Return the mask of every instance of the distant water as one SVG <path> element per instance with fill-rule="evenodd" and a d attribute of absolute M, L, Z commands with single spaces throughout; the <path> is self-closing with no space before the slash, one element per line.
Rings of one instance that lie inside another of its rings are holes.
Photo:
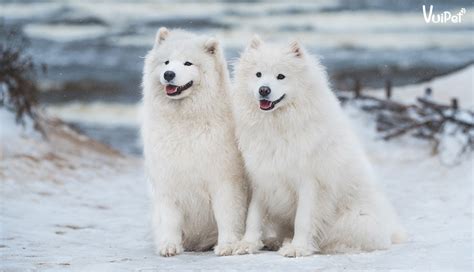
<path fill-rule="evenodd" d="M 144 55 L 151 48 L 156 30 L 161 26 L 186 28 L 192 31 L 214 35 L 224 43 L 227 59 L 235 59 L 255 32 L 267 39 L 286 42 L 293 38 L 300 40 L 311 52 L 321 55 L 323 64 L 327 66 L 333 86 L 338 89 L 351 89 L 355 78 L 359 78 L 366 87 L 381 87 L 388 78 L 395 84 L 406 84 L 420 81 L 451 70 L 474 61 L 474 29 L 473 2 L 464 0 L 454 1 L 395 1 L 389 0 L 299 1 L 297 5 L 289 1 L 257 1 L 253 3 L 220 0 L 195 3 L 187 1 L 122 1 L 106 0 L 98 1 L 86 0 L 64 1 L 60 0 L 44 1 L 4 1 L 0 3 L 0 21 L 9 26 L 19 28 L 31 41 L 29 51 L 35 59 L 48 65 L 48 74 L 41 78 L 45 91 L 41 97 L 42 102 L 49 104 L 66 104 L 79 101 L 85 105 L 92 102 L 136 103 L 140 97 L 140 81 Z M 461 24 L 426 24 L 423 18 L 422 4 L 434 5 L 435 12 L 450 10 L 453 14 L 464 8 L 468 10 Z M 83 129 L 99 138 L 116 137 L 113 133 L 92 128 L 83 122 Z M 122 131 L 121 135 L 130 135 Z"/>

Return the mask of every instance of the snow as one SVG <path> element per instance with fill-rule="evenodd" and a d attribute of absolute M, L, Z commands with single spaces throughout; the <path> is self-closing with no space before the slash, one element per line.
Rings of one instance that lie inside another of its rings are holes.
<path fill-rule="evenodd" d="M 33 38 L 45 39 L 54 40 L 60 42 L 72 42 L 81 40 L 86 39 L 91 39 L 98 38 L 104 36 L 107 32 L 107 28 L 102 26 L 73 26 L 64 24 L 62 25 L 35 24 L 34 24 L 30 24 L 25 26 L 24 30 L 27 35 Z"/>
<path fill-rule="evenodd" d="M 136 127 L 138 126 L 140 110 L 139 109 L 140 103 L 134 104 L 128 104 L 108 102 L 101 102 L 83 103 L 75 101 L 74 102 L 59 104 L 53 104 L 46 107 L 47 115 L 58 116 L 63 120 L 70 122 L 79 122 L 96 125 L 119 126 L 131 126 Z M 120 116 L 120 119 L 115 117 Z"/>
<path fill-rule="evenodd" d="M 2 121 L 2 125 L 0 131 L 0 138 L 3 143 L 3 139 L 9 139 L 21 134 L 24 131 L 20 127 L 15 124 L 15 117 L 12 113 L 8 111 L 3 108 L 0 108 L 0 120 Z"/>
<path fill-rule="evenodd" d="M 394 88 L 391 99 L 405 103 L 413 103 L 417 97 L 423 97 L 425 93 L 426 88 L 430 87 L 432 91 L 431 99 L 443 104 L 449 105 L 451 102 L 451 98 L 457 98 L 460 108 L 474 110 L 474 86 L 473 82 L 474 78 L 474 65 L 470 65 L 464 69 L 453 74 L 444 77 L 436 78 L 432 80 L 418 84 L 398 87 Z M 368 90 L 363 92 L 365 93 L 376 96 L 383 99 L 385 94 L 382 90 L 376 90 Z"/>
<path fill-rule="evenodd" d="M 379 175 L 379 182 L 398 212 L 409 234 L 409 240 L 388 250 L 357 254 L 323 255 L 292 259 L 285 258 L 272 251 L 253 255 L 218 257 L 211 252 L 198 253 L 190 252 L 169 259 L 154 255 L 149 216 L 150 207 L 148 185 L 144 179 L 140 158 L 121 156 L 83 136 L 73 133 L 61 124 L 51 126 L 54 132 L 49 142 L 37 137 L 28 137 L 28 133 L 20 130 L 11 121 L 12 115 L 0 110 L 1 131 L 0 194 L 1 213 L 0 218 L 0 271 L 44 270 L 51 271 L 188 271 L 192 270 L 277 271 L 402 270 L 455 270 L 472 271 L 472 231 L 473 159 L 471 154 L 454 165 L 446 165 L 440 157 L 432 155 L 429 143 L 410 137 L 398 138 L 387 142 L 379 139 L 375 131 L 373 117 L 350 103 L 345 107 Z M 473 72 L 470 68 L 431 82 L 430 87 L 441 96 L 445 86 L 452 87 L 448 96 L 472 97 L 472 80 L 464 74 Z M 418 86 L 394 88 L 395 99 L 413 99 L 412 91 L 424 88 Z M 397 97 L 398 91 L 407 88 L 403 96 Z M 468 105 L 463 97 L 460 105 Z"/>

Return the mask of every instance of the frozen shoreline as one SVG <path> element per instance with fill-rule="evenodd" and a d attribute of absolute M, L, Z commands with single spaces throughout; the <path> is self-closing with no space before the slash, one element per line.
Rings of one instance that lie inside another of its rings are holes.
<path fill-rule="evenodd" d="M 276 1 L 256 1 L 252 3 L 233 3 L 223 0 L 205 1 L 199 4 L 181 0 L 161 2 L 157 1 L 139 0 L 133 2 L 105 0 L 99 2 L 78 0 L 19 1 L 6 0 L 0 11 L 0 17 L 4 18 L 5 25 L 19 28 L 31 42 L 27 52 L 35 57 L 35 62 L 48 64 L 48 72 L 43 81 L 53 81 L 56 85 L 41 96 L 42 102 L 55 103 L 78 101 L 98 101 L 130 103 L 139 100 L 139 88 L 144 55 L 151 48 L 156 30 L 161 26 L 186 28 L 191 31 L 215 36 L 221 41 L 228 59 L 236 58 L 255 32 L 267 39 L 286 43 L 290 39 L 299 39 L 310 52 L 323 55 L 322 63 L 330 70 L 333 85 L 340 89 L 352 86 L 352 78 L 362 79 L 365 86 L 376 87 L 383 86 L 386 75 L 397 85 L 408 84 L 440 74 L 474 61 L 472 33 L 474 22 L 472 16 L 465 16 L 462 24 L 426 24 L 423 18 L 420 1 L 392 1 L 388 0 L 370 1 L 359 0 L 343 1 L 300 1 L 296 3 Z M 448 9 L 454 12 L 471 3 L 465 0 L 448 3 L 433 0 L 437 10 Z M 205 9 L 206 15 L 199 11 Z"/>
<path fill-rule="evenodd" d="M 155 256 L 150 232 L 148 186 L 143 176 L 140 159 L 120 156 L 82 136 L 73 134 L 63 138 L 60 128 L 54 141 L 47 143 L 28 132 L 23 132 L 14 126 L 8 114 L 1 113 L 2 132 L 0 173 L 1 181 L 0 201 L 1 209 L 0 271 L 38 270 L 59 271 L 149 271 L 163 270 L 172 271 L 195 270 L 279 271 L 350 270 L 472 270 L 472 203 L 473 161 L 472 154 L 456 166 L 446 166 L 439 157 L 431 155 L 428 143 L 409 137 L 405 137 L 386 142 L 378 139 L 372 117 L 352 105 L 347 105 L 346 109 L 360 137 L 379 176 L 379 184 L 385 191 L 398 212 L 409 234 L 408 242 L 383 251 L 357 254 L 335 255 L 317 255 L 305 258 L 287 259 L 272 251 L 248 256 L 216 257 L 212 252 L 196 253 L 189 252 L 173 258 L 164 258 Z M 435 93 L 440 92 L 440 99 L 449 90 L 448 98 L 452 96 L 462 97 L 461 105 L 467 105 L 466 99 L 472 99 L 473 85 L 472 80 L 473 66 L 429 83 Z M 405 101 L 412 99 L 415 91 L 423 91 L 425 86 L 415 85 L 402 92 L 394 88 L 394 99 Z"/>

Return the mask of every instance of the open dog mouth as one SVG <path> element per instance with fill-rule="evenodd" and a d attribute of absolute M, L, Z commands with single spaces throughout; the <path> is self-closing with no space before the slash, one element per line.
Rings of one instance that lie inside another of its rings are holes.
<path fill-rule="evenodd" d="M 167 95 L 170 96 L 176 96 L 180 94 L 184 91 L 189 88 L 193 85 L 193 81 L 191 81 L 181 86 L 170 85 L 166 85 L 165 90 Z"/>
<path fill-rule="evenodd" d="M 274 101 L 271 101 L 263 99 L 259 101 L 260 103 L 260 109 L 266 111 L 273 109 L 275 106 L 277 104 L 283 100 L 285 96 L 285 94 L 283 94 L 280 98 Z"/>

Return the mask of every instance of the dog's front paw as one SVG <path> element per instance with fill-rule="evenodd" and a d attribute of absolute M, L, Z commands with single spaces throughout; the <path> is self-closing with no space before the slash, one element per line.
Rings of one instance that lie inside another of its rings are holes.
<path fill-rule="evenodd" d="M 159 249 L 159 254 L 164 257 L 169 257 L 177 255 L 183 252 L 183 248 L 180 244 L 172 243 L 164 243 Z"/>
<path fill-rule="evenodd" d="M 234 244 L 230 243 L 223 243 L 216 245 L 214 248 L 214 253 L 219 256 L 227 256 L 232 255 L 233 249 L 235 246 Z"/>
<path fill-rule="evenodd" d="M 299 257 L 308 256 L 314 254 L 315 251 L 308 247 L 306 247 L 296 246 L 291 243 L 287 243 L 282 246 L 278 252 L 281 255 L 287 257 Z"/>
<path fill-rule="evenodd" d="M 236 255 L 251 254 L 255 253 L 261 249 L 262 247 L 263 249 L 263 244 L 261 241 L 251 242 L 243 240 L 236 244 L 233 250 L 233 254 Z"/>

